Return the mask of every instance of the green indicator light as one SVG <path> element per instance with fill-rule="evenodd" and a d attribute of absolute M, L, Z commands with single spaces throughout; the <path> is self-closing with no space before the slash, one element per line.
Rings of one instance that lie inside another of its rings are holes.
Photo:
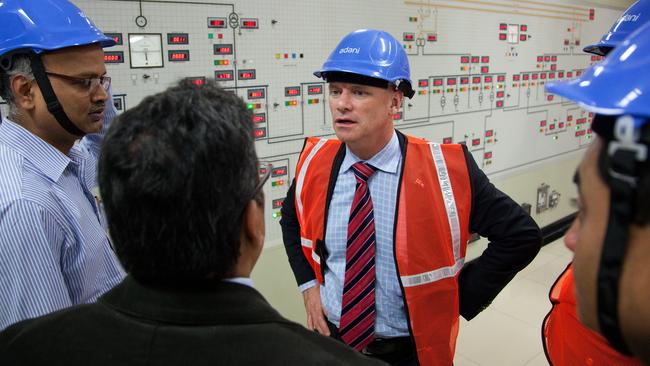
<path fill-rule="evenodd" d="M 285 101 L 285 106 L 290 106 L 290 101 Z"/>
<path fill-rule="evenodd" d="M 277 218 L 278 217 L 277 212 L 273 212 L 272 215 L 273 218 Z"/>
<path fill-rule="evenodd" d="M 209 33 L 208 36 L 209 39 L 213 39 L 214 35 L 211 33 Z"/>
<path fill-rule="evenodd" d="M 220 65 L 220 61 L 218 60 L 214 60 L 214 64 L 215 66 Z"/>
<path fill-rule="evenodd" d="M 247 109 L 252 110 L 254 108 L 254 104 L 250 103 L 248 104 L 247 105 Z"/>

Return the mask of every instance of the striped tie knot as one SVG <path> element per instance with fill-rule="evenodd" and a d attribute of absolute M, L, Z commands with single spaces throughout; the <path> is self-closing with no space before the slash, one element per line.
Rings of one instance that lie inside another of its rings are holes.
<path fill-rule="evenodd" d="M 367 182 L 370 177 L 376 172 L 377 168 L 365 162 L 357 162 L 351 166 L 356 178 L 358 183 Z"/>

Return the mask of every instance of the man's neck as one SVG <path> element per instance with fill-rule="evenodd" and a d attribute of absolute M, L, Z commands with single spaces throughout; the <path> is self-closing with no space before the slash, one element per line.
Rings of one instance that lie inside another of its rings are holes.
<path fill-rule="evenodd" d="M 72 139 L 67 136 L 54 136 L 38 128 L 36 123 L 31 119 L 17 114 L 13 114 L 7 117 L 8 119 L 22 127 L 31 133 L 52 146 L 66 155 L 68 155 L 76 140 L 77 139 Z M 65 131 L 64 134 L 68 134 Z"/>

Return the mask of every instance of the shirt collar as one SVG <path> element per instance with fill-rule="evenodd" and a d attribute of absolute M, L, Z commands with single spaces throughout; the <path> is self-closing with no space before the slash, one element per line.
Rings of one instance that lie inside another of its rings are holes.
<path fill-rule="evenodd" d="M 378 169 L 387 173 L 396 174 L 401 154 L 398 138 L 394 129 L 391 138 L 384 148 L 368 160 L 365 161 Z M 363 160 L 359 158 L 346 146 L 346 154 L 339 171 L 341 173 L 348 171 L 353 164 Z"/>
<path fill-rule="evenodd" d="M 0 127 L 0 143 L 15 151 L 35 166 L 36 168 L 53 181 L 57 181 L 70 163 L 71 159 L 48 143 L 11 120 L 4 118 Z"/>
<path fill-rule="evenodd" d="M 244 285 L 251 287 L 255 287 L 254 286 L 252 279 L 245 277 L 235 277 L 231 278 L 223 279 L 224 282 L 228 282 L 233 283 Z"/>

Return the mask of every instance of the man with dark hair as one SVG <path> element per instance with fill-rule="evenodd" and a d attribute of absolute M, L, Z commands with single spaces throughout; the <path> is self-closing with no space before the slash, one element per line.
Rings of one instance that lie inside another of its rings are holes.
<path fill-rule="evenodd" d="M 641 363 L 650 364 L 650 255 L 650 132 L 650 77 L 647 72 L 650 65 L 650 23 L 646 23 L 622 42 L 604 61 L 588 70 L 579 78 L 568 82 L 547 84 L 547 91 L 576 102 L 583 108 L 596 113 L 591 127 L 597 137 L 588 149 L 576 173 L 575 180 L 579 191 L 578 215 L 565 237 L 566 246 L 574 251 L 573 272 L 575 279 L 575 298 L 578 319 L 586 326 L 603 335 L 612 348 L 624 355 L 638 357 L 640 361 L 603 353 L 593 356 L 588 353 L 581 358 L 575 357 L 572 364 L 633 365 Z M 582 342 L 583 332 L 562 333 L 570 341 Z"/>
<path fill-rule="evenodd" d="M 63 360 L 69 365 L 216 365 L 295 365 L 382 364 L 356 353 L 336 341 L 314 333 L 281 317 L 253 287 L 249 276 L 263 248 L 265 232 L 262 188 L 271 170 L 258 161 L 254 147 L 252 118 L 243 100 L 210 82 L 200 87 L 186 80 L 160 94 L 149 97 L 117 118 L 106 137 L 99 166 L 100 189 L 116 251 L 128 274 L 125 280 L 93 304 L 75 307 L 16 324 L 0 335 L 0 364 L 49 364 Z"/>
<path fill-rule="evenodd" d="M 2 0 L 0 4 L 0 96 L 9 104 L 9 113 L 0 125 L 0 272 L 0 330 L 20 320 L 41 315 L 77 304 L 92 302 L 123 279 L 124 273 L 110 245 L 101 208 L 95 197 L 97 160 L 104 134 L 116 113 L 110 95 L 111 78 L 107 76 L 103 56 L 103 48 L 113 46 L 115 41 L 105 35 L 73 4 L 66 0 Z"/>

